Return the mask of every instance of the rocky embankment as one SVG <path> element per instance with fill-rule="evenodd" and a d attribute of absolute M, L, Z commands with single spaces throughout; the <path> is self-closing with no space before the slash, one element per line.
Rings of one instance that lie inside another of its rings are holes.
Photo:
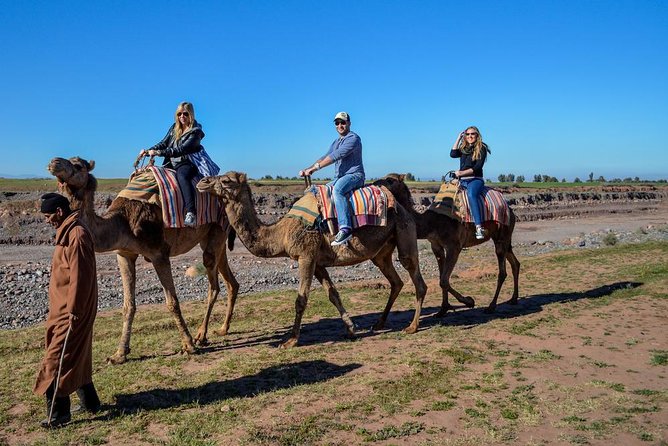
<path fill-rule="evenodd" d="M 0 330 L 29 326 L 44 320 L 48 307 L 47 295 L 54 230 L 45 224 L 36 207 L 42 192 L 0 192 Z M 567 192 L 534 190 L 529 192 L 510 188 L 503 191 L 521 223 L 545 220 L 569 220 L 563 224 L 574 225 L 593 216 L 628 214 L 630 220 L 636 215 L 652 213 L 663 207 L 665 213 L 667 187 L 638 186 L 625 187 L 583 188 Z M 293 299 L 295 288 L 298 282 L 296 263 L 289 259 L 259 259 L 249 254 L 238 241 L 229 258 L 231 267 L 241 286 L 241 294 L 286 288 L 286 298 Z M 515 251 L 519 257 L 534 255 L 557 249 L 572 247 L 594 247 L 609 244 L 611 235 L 616 243 L 635 243 L 650 240 L 668 240 L 668 227 L 664 224 L 617 231 L 602 228 L 581 233 L 574 237 L 525 243 L 515 241 Z M 204 276 L 186 273 L 194 264 L 201 263 L 200 252 L 196 249 L 190 253 L 173 259 L 174 280 L 181 300 L 204 299 L 208 284 Z M 99 309 L 108 309 L 122 306 L 122 286 L 114 253 L 98 254 Z M 281 217 L 301 194 L 297 186 L 287 191 L 283 189 L 254 188 L 255 204 L 261 219 L 269 223 Z M 138 265 L 137 304 L 162 303 L 164 299 L 159 282 L 150 264 L 140 258 Z M 332 278 L 338 282 L 349 282 L 382 279 L 381 273 L 369 261 L 355 266 L 331 269 Z M 426 242 L 421 242 L 421 269 L 426 279 L 437 277 L 437 266 Z M 417 210 L 428 208 L 436 190 L 413 190 Z M 98 213 L 103 213 L 116 194 L 100 193 L 97 197 L 96 205 Z M 224 307 L 225 292 L 223 287 L 215 313 L 219 315 Z M 467 256 L 462 256 L 457 267 L 467 267 Z"/>

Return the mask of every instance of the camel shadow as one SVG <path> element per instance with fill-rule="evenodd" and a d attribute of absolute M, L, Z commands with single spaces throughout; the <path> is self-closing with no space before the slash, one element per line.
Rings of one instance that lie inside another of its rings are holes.
<path fill-rule="evenodd" d="M 322 360 L 313 360 L 290 364 L 278 365 L 267 368 L 254 375 L 241 377 L 225 381 L 215 381 L 198 386 L 179 389 L 166 389 L 160 388 L 129 394 L 115 394 L 116 405 L 109 407 L 108 413 L 96 418 L 109 420 L 125 415 L 143 411 L 158 410 L 192 404 L 206 405 L 215 403 L 229 399 L 253 397 L 263 393 L 326 381 L 342 376 L 360 367 L 361 364 L 353 363 L 341 366 Z"/>
<path fill-rule="evenodd" d="M 552 293 L 532 295 L 521 298 L 517 305 L 499 304 L 494 313 L 485 313 L 487 303 L 478 298 L 476 308 L 468 308 L 462 305 L 454 306 L 457 310 L 448 313 L 444 318 L 431 317 L 439 311 L 441 307 L 423 307 L 420 323 L 420 330 L 435 326 L 445 325 L 467 327 L 486 323 L 494 319 L 519 317 L 539 312 L 547 305 L 585 299 L 593 299 L 609 295 L 618 290 L 637 288 L 643 284 L 638 282 L 618 282 L 579 292 Z M 379 319 L 381 312 L 350 316 L 359 331 L 354 338 L 347 338 L 344 325 L 340 318 L 322 318 L 316 321 L 303 323 L 298 346 L 316 345 L 328 342 L 332 343 L 349 342 L 375 336 L 384 333 L 402 330 L 412 322 L 413 310 L 391 311 L 384 329 L 375 331 L 370 329 Z M 223 345 L 216 342 L 199 350 L 205 353 L 263 345 L 278 347 L 290 335 L 291 325 L 275 327 L 275 332 L 271 334 L 263 333 L 254 337 L 238 337 L 226 340 Z"/>
<path fill-rule="evenodd" d="M 551 293 L 531 295 L 519 299 L 518 305 L 510 305 L 503 302 L 498 305 L 495 312 L 491 313 L 485 312 L 487 304 L 478 299 L 476 308 L 467 308 L 462 305 L 457 307 L 456 311 L 450 312 L 443 318 L 430 317 L 438 312 L 440 307 L 423 308 L 422 317 L 420 324 L 420 329 L 443 325 L 468 327 L 483 324 L 495 319 L 504 318 L 516 318 L 543 311 L 543 307 L 551 304 L 571 302 L 586 299 L 595 299 L 607 296 L 618 290 L 633 289 L 643 285 L 639 282 L 624 281 L 600 286 L 589 290 L 578 292 Z M 402 323 L 407 325 L 412 319 L 411 311 L 405 311 L 406 314 L 396 314 L 391 321 L 398 329 Z"/>

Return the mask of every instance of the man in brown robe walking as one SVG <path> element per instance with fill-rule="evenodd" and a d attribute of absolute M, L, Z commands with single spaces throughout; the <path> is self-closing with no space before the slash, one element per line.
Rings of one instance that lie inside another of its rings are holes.
<path fill-rule="evenodd" d="M 80 222 L 78 211 L 71 211 L 68 200 L 60 194 L 50 193 L 42 196 L 41 210 L 49 224 L 56 228 L 55 249 L 52 261 L 49 288 L 49 310 L 46 326 L 46 351 L 33 389 L 34 393 L 47 396 L 47 418 L 40 423 L 44 427 L 56 427 L 71 421 L 70 394 L 76 391 L 81 401 L 80 409 L 93 413 L 100 409 L 100 401 L 92 381 L 92 345 L 93 327 L 97 310 L 98 292 L 93 238 L 85 225 Z"/>

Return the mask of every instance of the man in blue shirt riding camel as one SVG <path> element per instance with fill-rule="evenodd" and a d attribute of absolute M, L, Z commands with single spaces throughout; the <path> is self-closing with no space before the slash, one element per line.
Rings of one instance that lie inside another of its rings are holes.
<path fill-rule="evenodd" d="M 345 243 L 352 237 L 352 219 L 348 204 L 348 198 L 354 189 L 360 188 L 364 185 L 365 175 L 362 159 L 362 145 L 360 137 L 350 130 L 351 122 L 349 114 L 345 112 L 338 112 L 333 120 L 339 136 L 331 145 L 326 154 L 315 162 L 312 166 L 299 171 L 299 176 L 309 176 L 316 171 L 331 164 L 335 164 L 335 179 L 327 185 L 333 185 L 332 197 L 337 212 L 339 231 L 331 243 L 334 247 Z"/>

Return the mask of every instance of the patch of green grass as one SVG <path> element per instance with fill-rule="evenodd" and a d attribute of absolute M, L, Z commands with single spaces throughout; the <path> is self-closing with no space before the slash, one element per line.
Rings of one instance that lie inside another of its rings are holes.
<path fill-rule="evenodd" d="M 651 365 L 656 366 L 661 366 L 668 365 L 668 351 L 662 350 L 656 350 L 652 352 L 652 356 L 650 362 Z"/>
<path fill-rule="evenodd" d="M 416 422 L 407 422 L 398 427 L 391 425 L 382 428 L 374 432 L 368 430 L 363 428 L 357 430 L 357 434 L 361 436 L 365 442 L 383 441 L 392 438 L 402 438 L 412 436 L 417 434 L 424 430 L 424 424 Z"/>
<path fill-rule="evenodd" d="M 661 394 L 661 392 L 659 391 L 648 389 L 639 389 L 631 391 L 633 394 L 645 396 L 652 396 Z"/>
<path fill-rule="evenodd" d="M 602 239 L 603 244 L 607 246 L 613 246 L 617 244 L 618 242 L 618 238 L 615 233 L 611 232 L 608 232 Z"/>
<path fill-rule="evenodd" d="M 456 403 L 454 401 L 448 400 L 444 400 L 446 401 L 438 401 L 434 402 L 431 406 L 431 410 L 436 411 L 446 411 L 451 409 L 455 407 Z"/>
<path fill-rule="evenodd" d="M 468 348 L 445 348 L 438 351 L 443 355 L 451 357 L 456 364 L 464 364 L 476 362 L 480 362 L 484 361 L 484 355 L 474 349 Z"/>
<path fill-rule="evenodd" d="M 519 335 L 536 336 L 531 333 L 533 329 L 544 326 L 549 326 L 559 321 L 553 316 L 546 316 L 526 321 L 519 322 L 512 325 L 509 331 L 513 334 Z"/>

